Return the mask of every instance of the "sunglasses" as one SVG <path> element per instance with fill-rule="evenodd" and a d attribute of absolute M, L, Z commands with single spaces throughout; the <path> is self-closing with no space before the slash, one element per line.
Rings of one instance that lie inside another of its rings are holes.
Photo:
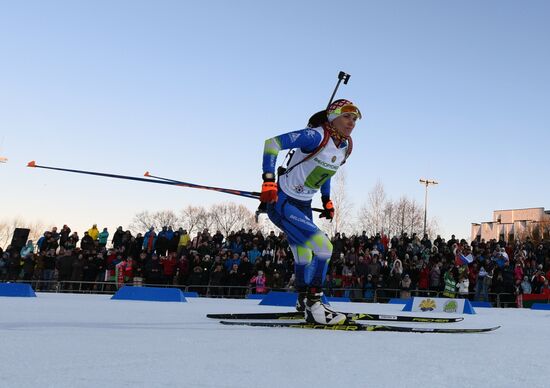
<path fill-rule="evenodd" d="M 338 114 L 351 113 L 356 114 L 360 120 L 362 117 L 360 110 L 355 106 L 353 105 L 345 105 L 340 108 L 336 109 L 334 112 Z"/>

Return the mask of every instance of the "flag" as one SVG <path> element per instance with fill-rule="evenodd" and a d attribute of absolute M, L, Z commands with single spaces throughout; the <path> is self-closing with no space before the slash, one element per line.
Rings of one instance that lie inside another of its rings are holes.
<path fill-rule="evenodd" d="M 455 264 L 460 266 L 465 265 L 467 265 L 473 262 L 473 258 L 472 254 L 469 254 L 466 256 L 459 252 L 457 252 L 455 256 Z"/>

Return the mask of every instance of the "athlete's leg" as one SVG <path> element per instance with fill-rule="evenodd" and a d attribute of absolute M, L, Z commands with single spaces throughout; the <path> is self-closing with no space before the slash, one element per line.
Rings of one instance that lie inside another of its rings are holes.
<path fill-rule="evenodd" d="M 306 307 L 307 291 L 309 287 L 314 287 L 321 290 L 323 285 L 323 281 L 326 277 L 326 273 L 328 268 L 328 260 L 320 260 L 319 257 L 327 256 L 322 253 L 319 255 L 314 255 L 314 253 L 307 241 L 304 245 L 297 245 L 291 244 L 290 248 L 295 259 L 295 288 L 298 293 L 298 297 L 296 307 L 297 311 L 304 311 Z M 313 240 L 317 239 L 315 234 Z M 328 257 L 330 260 L 330 255 Z"/>
<path fill-rule="evenodd" d="M 298 204 L 290 202 L 284 193 L 279 192 L 279 201 L 274 205 L 268 207 L 268 214 L 273 223 L 287 234 L 289 244 L 294 255 L 296 283 L 298 287 L 305 286 L 311 286 L 322 288 L 325 279 L 329 261 L 332 253 L 332 245 L 329 239 L 311 220 L 311 206 L 299 206 Z"/>
<path fill-rule="evenodd" d="M 309 206 L 303 207 L 286 200 L 279 202 L 268 211 L 271 220 L 276 224 L 287 234 L 289 242 L 295 261 L 295 276 L 296 288 L 299 293 L 297 305 L 298 310 L 304 309 L 306 321 L 317 323 L 334 325 L 346 322 L 346 315 L 332 310 L 321 302 L 323 284 L 325 279 L 329 261 L 332 253 L 332 245 L 328 237 L 303 213 L 311 212 Z"/>

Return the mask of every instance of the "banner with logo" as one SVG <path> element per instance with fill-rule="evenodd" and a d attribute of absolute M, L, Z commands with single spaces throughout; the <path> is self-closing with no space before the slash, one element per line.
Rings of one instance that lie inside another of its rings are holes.
<path fill-rule="evenodd" d="M 450 298 L 441 298 L 419 297 L 414 297 L 404 307 L 403 311 L 422 312 L 433 312 L 453 314 L 476 314 L 468 299 Z"/>

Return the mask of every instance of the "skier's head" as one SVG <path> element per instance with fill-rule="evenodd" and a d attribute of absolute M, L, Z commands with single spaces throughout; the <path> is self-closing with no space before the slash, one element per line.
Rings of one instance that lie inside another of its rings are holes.
<path fill-rule="evenodd" d="M 338 137 L 349 137 L 355 126 L 356 121 L 362 117 L 359 109 L 348 100 L 337 100 L 331 104 L 327 110 L 327 118 Z"/>
<path fill-rule="evenodd" d="M 340 99 L 330 104 L 327 109 L 316 113 L 309 119 L 308 127 L 313 128 L 326 125 L 326 124 L 330 123 L 329 128 L 332 128 L 333 133 L 340 137 L 349 137 L 355 126 L 356 120 L 363 118 L 360 111 L 350 100 Z"/>
<path fill-rule="evenodd" d="M 329 122 L 333 122 L 337 118 L 347 113 L 354 115 L 356 119 L 361 119 L 362 117 L 360 110 L 350 101 L 345 99 L 339 99 L 330 104 L 327 110 L 327 118 Z"/>

